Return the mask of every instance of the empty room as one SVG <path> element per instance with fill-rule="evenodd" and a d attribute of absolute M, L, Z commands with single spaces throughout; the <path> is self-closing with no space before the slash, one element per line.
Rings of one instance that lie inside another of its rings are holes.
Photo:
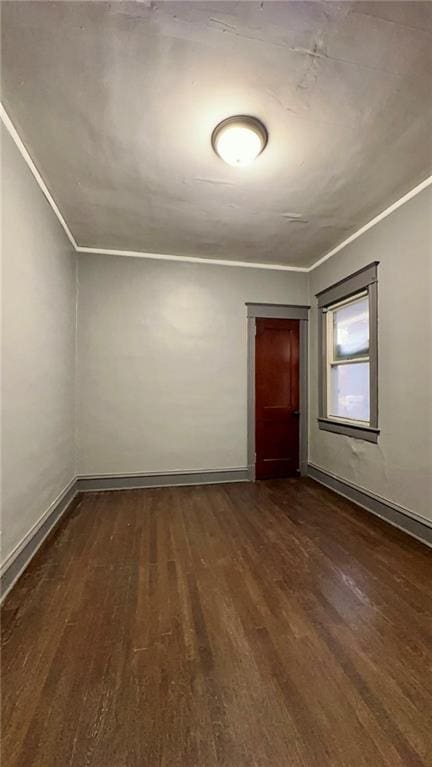
<path fill-rule="evenodd" d="M 141 0 L 137 2 L 1 0 L 2 417 L 1 422 L 1 754 L 3 767 L 432 767 L 432 2 Z"/>

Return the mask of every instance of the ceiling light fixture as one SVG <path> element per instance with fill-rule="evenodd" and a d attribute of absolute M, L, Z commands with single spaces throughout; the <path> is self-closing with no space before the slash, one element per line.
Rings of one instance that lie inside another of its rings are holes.
<path fill-rule="evenodd" d="M 268 141 L 268 134 L 264 125 L 257 118 L 240 115 L 227 118 L 217 125 L 212 134 L 211 140 L 213 148 L 217 155 L 227 163 L 234 166 L 246 166 L 253 162 L 264 149 Z"/>

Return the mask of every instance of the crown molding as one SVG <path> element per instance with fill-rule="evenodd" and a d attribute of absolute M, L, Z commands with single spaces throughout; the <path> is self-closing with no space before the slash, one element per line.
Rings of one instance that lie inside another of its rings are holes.
<path fill-rule="evenodd" d="M 9 134 L 14 142 L 36 181 L 56 216 L 72 246 L 76 250 L 77 244 L 60 210 L 30 155 L 18 133 L 6 110 L 0 101 L 0 118 Z"/>
<path fill-rule="evenodd" d="M 415 187 L 394 203 L 372 219 L 366 224 L 355 232 L 333 249 L 310 266 L 306 271 L 311 272 L 337 253 L 384 219 L 418 194 L 432 184 L 432 176 L 429 176 L 422 182 Z"/>
<path fill-rule="evenodd" d="M 44 195 L 51 207 L 75 251 L 84 254 L 96 254 L 140 258 L 155 260 L 163 260 L 258 269 L 309 273 L 343 249 L 415 196 L 432 184 L 432 176 L 428 177 L 402 197 L 384 210 L 309 267 L 299 267 L 279 264 L 263 263 L 257 263 L 224 259 L 219 259 L 144 252 L 79 246 L 72 234 L 60 210 L 36 166 L 18 133 L 3 104 L 0 101 L 0 118 L 34 177 Z"/>
<path fill-rule="evenodd" d="M 270 270 L 301 272 L 305 273 L 309 271 L 307 267 L 299 267 L 277 264 L 270 264 L 220 259 L 189 256 L 185 256 L 135 251 L 85 247 L 77 246 L 76 251 L 83 254 L 96 254 L 138 258 L 157 260 L 165 260 L 181 262 L 198 263 L 210 265 L 218 265 L 236 267 Z"/>

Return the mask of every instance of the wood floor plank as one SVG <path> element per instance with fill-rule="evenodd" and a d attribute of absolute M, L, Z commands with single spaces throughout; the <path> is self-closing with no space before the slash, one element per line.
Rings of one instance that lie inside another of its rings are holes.
<path fill-rule="evenodd" d="M 309 479 L 292 480 L 85 494 L 30 565 L 2 608 L 2 762 L 12 767 L 289 767 L 432 767 L 432 557 L 429 549 Z"/>

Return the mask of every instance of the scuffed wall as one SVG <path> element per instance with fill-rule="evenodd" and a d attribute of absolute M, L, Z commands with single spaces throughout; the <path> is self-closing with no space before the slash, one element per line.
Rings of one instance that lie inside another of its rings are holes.
<path fill-rule="evenodd" d="M 14 551 L 26 538 L 51 505 L 75 476 L 74 416 L 75 300 L 75 256 L 61 227 L 24 161 L 7 133 L 2 129 L 2 430 L 2 565 L 10 561 Z"/>
<path fill-rule="evenodd" d="M 432 305 L 431 297 L 432 279 L 432 191 L 429 187 L 348 246 L 310 273 L 311 333 L 310 356 L 310 432 L 309 461 L 313 464 L 401 506 L 412 513 L 432 520 Z M 318 405 L 317 374 L 318 359 L 316 293 L 374 260 L 379 260 L 378 304 L 379 382 L 379 427 L 381 431 L 377 445 L 319 430 L 317 425 Z"/>

